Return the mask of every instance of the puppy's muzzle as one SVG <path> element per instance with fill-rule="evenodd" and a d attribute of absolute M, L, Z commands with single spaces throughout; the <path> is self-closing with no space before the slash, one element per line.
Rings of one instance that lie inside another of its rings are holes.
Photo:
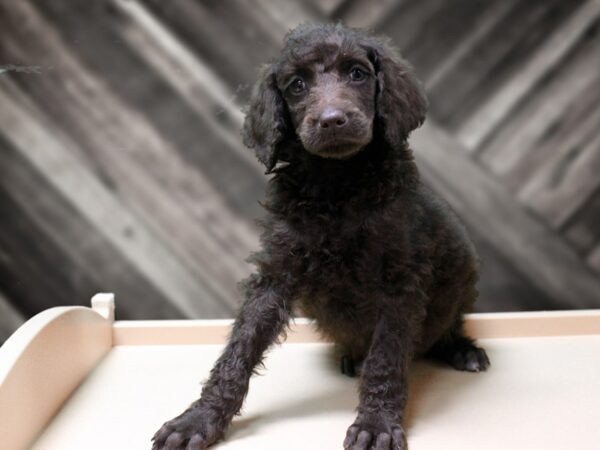
<path fill-rule="evenodd" d="M 319 111 L 310 115 L 303 123 L 299 133 L 306 150 L 323 157 L 332 158 L 346 158 L 361 150 L 370 140 L 372 135 L 372 123 L 359 111 L 329 104 Z"/>

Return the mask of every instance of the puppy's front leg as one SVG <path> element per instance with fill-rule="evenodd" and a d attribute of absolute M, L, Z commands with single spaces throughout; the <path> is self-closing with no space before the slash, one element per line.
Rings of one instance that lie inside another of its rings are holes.
<path fill-rule="evenodd" d="M 371 346 L 363 365 L 360 382 L 358 415 L 354 423 L 349 427 L 344 443 L 344 448 L 348 450 L 365 450 L 369 449 L 382 450 L 403 450 L 407 448 L 406 439 L 402 424 L 403 414 L 408 393 L 407 378 L 409 365 L 413 355 L 413 336 L 415 327 L 420 325 L 420 319 L 411 320 L 407 311 L 401 311 L 400 305 L 387 303 L 381 310 L 372 338 Z"/>
<path fill-rule="evenodd" d="M 227 346 L 212 370 L 209 378 L 202 390 L 201 398 L 190 406 L 184 413 L 163 425 L 153 438 L 155 450 L 203 450 L 221 438 L 233 417 L 240 409 L 248 390 L 249 380 L 255 367 L 261 362 L 264 351 L 275 341 L 289 320 L 289 300 L 284 298 L 282 289 L 278 289 L 272 282 L 256 275 L 247 284 L 246 299 L 236 320 Z"/>

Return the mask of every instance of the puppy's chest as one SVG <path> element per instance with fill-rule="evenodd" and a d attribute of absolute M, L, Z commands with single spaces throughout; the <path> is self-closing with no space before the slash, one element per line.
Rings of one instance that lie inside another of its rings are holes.
<path fill-rule="evenodd" d="M 318 217 L 298 223 L 287 224 L 291 232 L 292 239 L 285 240 L 286 267 L 294 268 L 292 275 L 300 281 L 313 287 L 322 286 L 328 286 L 332 288 L 338 283 L 346 286 L 350 283 L 364 284 L 365 279 L 372 279 L 377 271 L 377 261 L 381 255 L 381 251 L 370 237 L 369 233 L 359 221 L 353 221 L 343 216 L 338 218 L 326 217 Z"/>

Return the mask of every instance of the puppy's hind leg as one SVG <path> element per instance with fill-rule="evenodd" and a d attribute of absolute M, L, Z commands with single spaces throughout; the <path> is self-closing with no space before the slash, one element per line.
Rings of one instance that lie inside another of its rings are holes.
<path fill-rule="evenodd" d="M 466 336 L 462 333 L 462 329 L 457 330 L 453 329 L 441 337 L 428 351 L 425 355 L 431 358 L 448 364 L 458 370 L 464 371 L 475 372 L 486 371 L 490 364 L 489 359 L 484 349 L 477 346 L 474 340 Z"/>

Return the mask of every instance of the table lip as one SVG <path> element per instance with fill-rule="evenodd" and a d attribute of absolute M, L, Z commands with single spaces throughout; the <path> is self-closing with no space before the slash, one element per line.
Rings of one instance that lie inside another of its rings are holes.
<path fill-rule="evenodd" d="M 465 329 L 467 334 L 475 339 L 503 338 L 600 335 L 600 309 L 595 310 L 555 311 L 477 313 L 465 315 Z M 113 323 L 113 346 L 130 345 L 187 345 L 224 344 L 227 340 L 234 319 L 205 319 L 203 320 L 156 320 L 134 321 L 117 321 Z M 294 343 L 304 343 L 327 342 L 318 332 L 314 322 L 305 318 L 296 318 L 291 321 L 285 342 Z"/>

